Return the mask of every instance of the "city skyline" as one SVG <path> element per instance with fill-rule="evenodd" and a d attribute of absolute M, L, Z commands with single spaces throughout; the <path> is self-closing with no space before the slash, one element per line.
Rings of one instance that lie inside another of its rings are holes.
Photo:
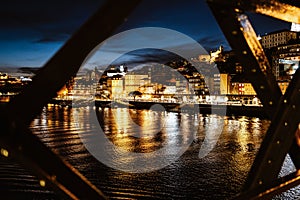
<path fill-rule="evenodd" d="M 108 199 L 189 199 L 193 198 L 204 199 L 295 199 L 300 196 L 300 103 L 300 4 L 290 0 L 233 0 L 229 1 L 217 0 L 176 0 L 172 1 L 108 0 L 85 25 L 79 28 L 105 0 L 76 1 L 66 0 L 61 1 L 12 0 L 4 3 L 0 8 L 0 97 L 2 136 L 0 140 L 0 186 L 1 196 L 13 199 L 32 198 L 49 199 Z M 295 23 L 297 26 L 252 14 L 247 11 L 258 13 Z"/>
<path fill-rule="evenodd" d="M 97 9 L 104 1 L 76 1 L 76 3 L 69 1 L 45 1 L 41 2 L 32 0 L 25 3 L 21 1 L 11 1 L 3 3 L 0 9 L 0 23 L 2 30 L 0 33 L 0 67 L 42 67 L 67 40 Z M 116 33 L 126 30 L 143 27 L 161 27 L 166 28 L 180 32 L 188 36 L 197 41 L 208 51 L 215 49 L 222 45 L 228 50 L 230 48 L 207 5 L 204 0 L 197 1 L 193 0 L 188 3 L 182 3 L 182 1 L 177 0 L 175 1 L 165 1 L 161 2 L 155 1 L 145 1 L 141 3 L 122 26 L 120 26 Z M 290 29 L 290 24 L 265 17 L 254 15 L 249 15 L 258 34 L 262 34 L 281 29 Z M 173 45 L 184 45 L 174 39 Z M 122 43 L 123 47 L 126 48 L 126 43 Z M 131 60 L 136 58 L 129 57 L 128 59 Z M 113 49 L 108 55 L 117 49 Z"/>

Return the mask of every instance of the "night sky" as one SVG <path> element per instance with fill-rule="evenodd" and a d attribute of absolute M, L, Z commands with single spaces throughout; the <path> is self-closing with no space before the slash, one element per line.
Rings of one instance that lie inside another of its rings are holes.
<path fill-rule="evenodd" d="M 0 2 L 0 67 L 38 67 L 43 66 L 64 43 L 99 7 L 104 2 L 101 0 L 47 0 L 42 1 L 38 0 L 9 0 Z M 228 51 L 230 48 L 204 0 L 190 0 L 186 1 L 180 0 L 144 0 L 137 8 L 128 19 L 117 31 L 118 32 L 140 27 L 159 27 L 166 28 L 177 31 L 188 36 L 197 41 L 208 51 L 216 49 L 222 44 Z M 273 20 L 267 17 L 263 17 L 256 15 L 251 15 L 250 18 L 258 34 L 262 34 L 284 28 L 289 29 L 291 24 Z M 123 42 L 124 48 L 126 48 L 126 42 Z M 172 45 L 176 45 L 175 39 Z"/>

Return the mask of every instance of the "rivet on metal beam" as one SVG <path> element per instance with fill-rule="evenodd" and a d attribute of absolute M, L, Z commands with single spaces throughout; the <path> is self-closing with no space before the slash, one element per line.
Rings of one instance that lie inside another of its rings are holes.
<path fill-rule="evenodd" d="M 39 182 L 40 186 L 45 187 L 46 185 L 46 181 L 44 180 L 40 180 Z"/>
<path fill-rule="evenodd" d="M 1 148 L 1 150 L 0 151 L 2 156 L 7 157 L 9 156 L 9 152 L 5 149 Z"/>
<path fill-rule="evenodd" d="M 52 181 L 55 181 L 57 177 L 55 176 L 57 175 L 53 175 L 50 177 Z"/>
<path fill-rule="evenodd" d="M 236 8 L 233 10 L 238 13 L 242 12 L 241 11 L 240 9 Z"/>
<path fill-rule="evenodd" d="M 277 140 L 276 143 L 277 144 L 279 145 L 280 144 L 280 140 Z"/>
<path fill-rule="evenodd" d="M 268 160 L 268 164 L 271 164 L 273 162 L 270 160 Z"/>

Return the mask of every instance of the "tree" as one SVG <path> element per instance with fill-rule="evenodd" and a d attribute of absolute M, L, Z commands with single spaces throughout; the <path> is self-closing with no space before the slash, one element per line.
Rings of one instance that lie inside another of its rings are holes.
<path fill-rule="evenodd" d="M 134 102 L 136 97 L 137 96 L 141 97 L 142 95 L 143 94 L 139 91 L 133 91 L 129 93 L 129 96 L 133 96 L 134 98 Z"/>

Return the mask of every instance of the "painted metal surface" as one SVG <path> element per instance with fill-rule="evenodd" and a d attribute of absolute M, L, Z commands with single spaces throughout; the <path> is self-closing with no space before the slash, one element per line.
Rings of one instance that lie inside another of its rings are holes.
<path fill-rule="evenodd" d="M 272 121 L 248 176 L 244 189 L 245 193 L 254 195 L 253 197 L 265 198 L 265 195 L 255 196 L 254 194 L 266 194 L 261 191 L 269 190 L 271 186 L 277 178 L 287 153 L 289 153 L 296 167 L 299 169 L 300 165 L 300 149 L 295 140 L 295 133 L 298 128 L 300 120 L 299 110 L 300 102 L 300 95 L 299 69 L 295 74 L 292 81 L 289 86 L 287 91 L 283 96 L 281 93 L 271 70 L 269 62 L 245 13 L 246 11 L 250 11 L 266 15 L 291 22 L 295 22 L 299 23 L 299 16 L 300 10 L 298 7 L 273 0 L 267 1 L 259 1 L 255 0 L 249 1 L 231 1 L 209 0 L 208 3 L 212 11 L 224 34 L 232 48 L 238 56 L 238 58 L 245 70 L 246 76 L 252 84 L 262 103 L 267 110 L 269 116 Z"/>
<path fill-rule="evenodd" d="M 34 78 L 33 82 L 19 95 L 4 108 L 1 111 L 0 122 L 5 131 L 1 133 L 0 140 L 1 154 L 4 156 L 12 156 L 20 161 L 29 169 L 40 178 L 40 186 L 46 186 L 50 185 L 65 197 L 72 199 L 106 199 L 103 193 L 93 185 L 75 169 L 70 165 L 59 157 L 48 148 L 28 129 L 28 125 L 47 103 L 51 99 L 56 96 L 56 92 L 73 76 L 76 74 L 86 57 L 96 45 L 108 38 L 119 25 L 123 23 L 126 18 L 138 4 L 140 0 L 132 0 L 128 1 L 120 0 L 112 0 L 106 2 L 73 36 L 45 65 Z"/>
<path fill-rule="evenodd" d="M 263 198 L 275 191 L 285 190 L 299 182 L 299 173 L 295 173 L 286 177 L 282 182 L 278 181 L 277 177 L 285 157 L 288 152 L 297 168 L 300 169 L 300 152 L 295 140 L 295 133 L 300 120 L 300 70 L 297 71 L 286 93 L 282 95 L 270 68 L 270 64 L 244 11 L 250 11 L 292 22 L 300 23 L 299 11 L 298 7 L 273 0 L 232 1 L 216 0 L 208 0 L 209 5 L 232 48 L 236 53 L 245 69 L 246 75 L 253 85 L 272 122 L 248 177 L 244 190 L 246 197 Z M 139 2 L 138 0 L 125 1 L 121 0 L 109 1 L 72 37 L 39 72 L 32 84 L 10 103 L 1 113 L 1 125 L 7 130 L 1 136 L 1 155 L 16 157 L 28 167 L 34 170 L 41 179 L 40 186 L 51 185 L 68 198 L 75 199 L 86 198 L 90 199 L 105 198 L 103 194 L 70 165 L 62 160 L 42 143 L 28 130 L 27 126 L 31 121 L 64 84 L 72 76 L 77 72 L 82 62 L 94 47 L 109 36 L 115 28 L 119 26 Z"/>

